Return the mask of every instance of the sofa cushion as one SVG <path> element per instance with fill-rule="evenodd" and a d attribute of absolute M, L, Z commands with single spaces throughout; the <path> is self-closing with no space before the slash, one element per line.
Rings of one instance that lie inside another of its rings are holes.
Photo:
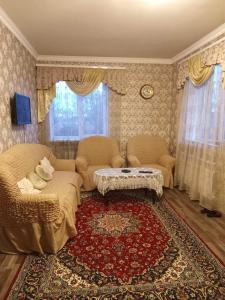
<path fill-rule="evenodd" d="M 47 185 L 42 191 L 43 194 L 53 193 L 58 195 L 59 200 L 61 208 L 63 208 L 67 211 L 73 211 L 73 205 L 75 209 L 76 212 L 78 203 L 76 202 L 79 201 L 79 197 L 77 197 L 77 189 L 79 189 L 82 184 L 82 180 L 79 174 L 75 173 L 76 172 L 64 171 L 55 171 L 53 174 L 53 179 L 47 183 Z M 70 200 L 74 199 L 74 201 Z"/>
<path fill-rule="evenodd" d="M 144 135 L 140 135 L 136 136 L 133 137 L 128 140 L 127 149 L 127 155 L 135 155 L 142 165 L 147 164 L 154 164 L 158 161 L 161 156 L 165 154 L 169 154 L 166 143 L 163 138 L 162 138 L 158 136 L 152 136 L 145 134 Z"/>
<path fill-rule="evenodd" d="M 96 170 L 110 168 L 112 167 L 109 165 L 91 165 L 90 167 L 89 165 L 87 171 L 83 172 L 81 172 L 81 176 L 82 175 L 84 180 L 84 184 L 83 185 L 85 190 L 88 191 L 92 190 L 96 188 L 96 184 L 95 184 L 93 179 L 94 173 Z"/>
<path fill-rule="evenodd" d="M 107 165 L 110 164 L 112 157 L 118 154 L 119 154 L 119 152 L 118 145 L 116 140 L 112 138 L 103 136 L 90 136 L 92 137 L 85 138 L 79 142 L 78 146 L 77 157 L 81 156 L 85 157 L 88 163 L 88 165 L 98 165 L 103 164 Z"/>
<path fill-rule="evenodd" d="M 53 174 L 53 178 L 42 191 L 44 193 L 49 193 L 49 191 L 56 193 L 57 193 L 57 191 L 63 189 L 64 184 L 70 184 L 75 185 L 79 188 L 82 184 L 82 180 L 79 174 L 71 171 L 55 171 Z"/>
<path fill-rule="evenodd" d="M 111 168 L 111 166 L 109 165 L 92 165 L 88 166 L 88 173 L 92 174 L 93 177 L 94 173 L 94 172 L 100 169 L 104 169 Z"/>

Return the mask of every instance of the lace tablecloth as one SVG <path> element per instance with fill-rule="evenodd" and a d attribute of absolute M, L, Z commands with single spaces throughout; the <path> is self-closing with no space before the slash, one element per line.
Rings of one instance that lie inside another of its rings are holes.
<path fill-rule="evenodd" d="M 161 196 L 163 192 L 162 185 L 163 187 L 163 177 L 161 171 L 157 169 L 149 168 L 125 168 L 125 170 L 129 170 L 129 173 L 122 173 L 123 168 L 109 168 L 107 169 L 102 169 L 95 171 L 94 176 L 94 182 L 96 183 L 98 191 L 103 195 L 110 190 L 125 189 L 133 189 L 146 188 L 150 190 L 155 190 L 158 196 Z M 140 173 L 145 171 L 146 173 Z M 147 172 L 152 172 L 148 174 Z"/>

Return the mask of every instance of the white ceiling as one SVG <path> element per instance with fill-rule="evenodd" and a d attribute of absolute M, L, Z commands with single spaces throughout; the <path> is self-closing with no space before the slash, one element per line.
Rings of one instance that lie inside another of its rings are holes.
<path fill-rule="evenodd" d="M 171 58 L 225 22 L 225 0 L 65 0 L 61 1 L 51 0 L 0 0 L 0 5 L 10 18 L 40 55 L 80 56 L 113 57 L 166 58 Z"/>

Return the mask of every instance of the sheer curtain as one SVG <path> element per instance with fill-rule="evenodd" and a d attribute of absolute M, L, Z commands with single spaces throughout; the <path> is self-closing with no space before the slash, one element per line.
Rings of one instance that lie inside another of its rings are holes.
<path fill-rule="evenodd" d="M 51 140 L 78 140 L 91 135 L 106 135 L 108 132 L 108 90 L 106 85 L 100 84 L 98 88 L 86 96 L 80 96 L 74 93 L 68 86 L 66 82 L 60 82 L 56 84 L 56 97 L 53 101 L 50 111 L 50 136 Z"/>
<path fill-rule="evenodd" d="M 69 87 L 66 82 L 62 81 L 56 84 L 56 97 L 54 98 L 42 129 L 42 133 L 44 130 L 44 138 L 42 134 L 42 141 L 44 139 L 45 144 L 50 145 L 58 157 L 63 158 L 73 158 L 75 157 L 77 145 L 79 140 L 88 136 L 95 135 L 108 135 L 108 90 L 107 86 L 101 83 L 94 91 L 86 96 L 80 96 L 74 93 Z"/>
<path fill-rule="evenodd" d="M 186 82 L 184 89 L 184 94 L 181 109 L 177 146 L 177 156 L 175 174 L 175 182 L 181 190 L 186 190 L 192 200 L 199 200 L 201 206 L 211 210 L 216 209 L 225 212 L 225 148 L 224 144 L 225 132 L 225 92 L 222 86 L 222 74 L 221 67 L 217 64 L 213 73 L 207 81 L 200 86 L 194 86 L 190 80 Z"/>

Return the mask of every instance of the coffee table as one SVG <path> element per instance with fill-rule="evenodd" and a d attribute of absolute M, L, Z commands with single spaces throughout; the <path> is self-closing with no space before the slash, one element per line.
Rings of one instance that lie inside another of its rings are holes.
<path fill-rule="evenodd" d="M 98 191 L 103 195 L 111 190 L 128 189 L 135 189 L 144 188 L 149 190 L 154 193 L 153 198 L 153 202 L 161 197 L 163 193 L 163 188 L 162 190 L 163 182 L 163 176 L 160 170 L 152 168 L 110 168 L 106 169 L 100 169 L 94 172 L 94 181 L 96 184 Z M 126 173 L 123 171 L 126 170 Z"/>

